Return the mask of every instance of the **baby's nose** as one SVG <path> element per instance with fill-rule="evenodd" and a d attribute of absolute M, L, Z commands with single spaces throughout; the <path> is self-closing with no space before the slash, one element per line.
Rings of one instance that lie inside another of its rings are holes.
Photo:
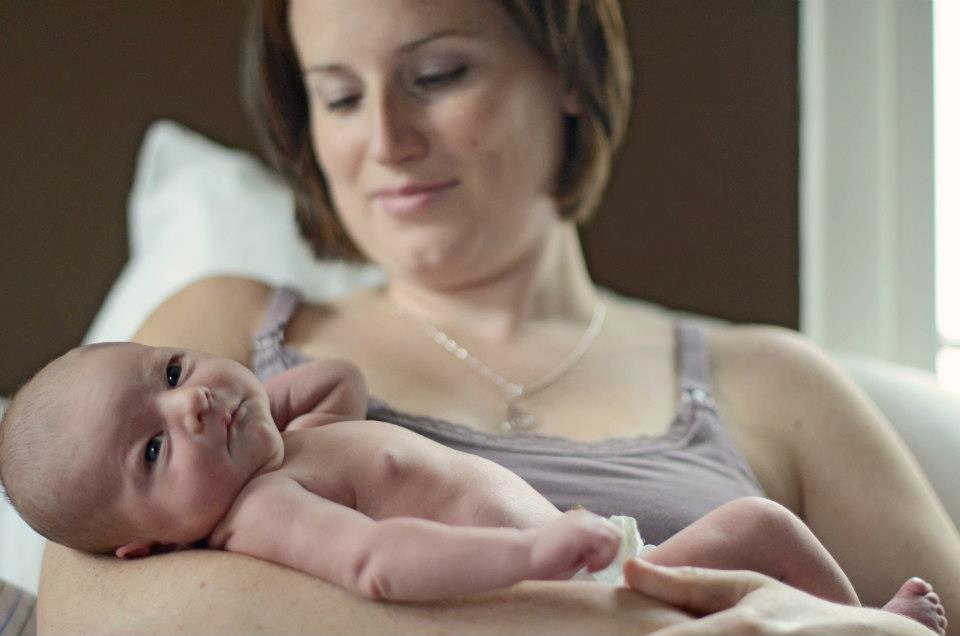
<path fill-rule="evenodd" d="M 205 387 L 183 387 L 176 397 L 175 417 L 179 419 L 186 430 L 193 434 L 201 434 L 204 430 L 204 416 L 210 408 L 212 401 L 212 395 L 209 389 Z"/>

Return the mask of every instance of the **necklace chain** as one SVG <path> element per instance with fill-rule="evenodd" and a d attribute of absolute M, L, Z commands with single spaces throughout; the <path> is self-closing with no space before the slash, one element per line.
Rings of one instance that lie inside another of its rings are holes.
<path fill-rule="evenodd" d="M 506 406 L 504 419 L 500 425 L 504 432 L 530 431 L 540 424 L 534 415 L 519 407 L 516 403 L 524 398 L 541 391 L 552 385 L 580 360 L 601 330 L 605 320 L 606 306 L 603 302 L 597 301 L 594 306 L 591 320 L 577 344 L 558 366 L 535 382 L 527 385 L 509 380 L 486 364 L 433 323 L 421 318 L 416 318 L 423 326 L 427 334 L 435 343 L 454 357 L 466 364 L 506 394 L 504 399 Z M 412 315 L 405 308 L 394 302 L 395 313 L 399 318 Z"/>

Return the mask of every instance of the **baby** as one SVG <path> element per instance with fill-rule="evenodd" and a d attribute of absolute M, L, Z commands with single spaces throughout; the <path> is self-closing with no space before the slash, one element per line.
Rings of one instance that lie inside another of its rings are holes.
<path fill-rule="evenodd" d="M 528 579 L 563 579 L 581 570 L 621 569 L 624 560 L 639 554 L 629 523 L 626 538 L 612 523 L 583 510 L 561 512 L 511 471 L 480 457 L 455 451 L 395 425 L 363 419 L 368 398 L 362 376 L 352 364 L 337 360 L 318 360 L 297 366 L 263 384 L 242 364 L 210 354 L 118 342 L 80 347 L 51 362 L 18 392 L 0 424 L 0 474 L 11 502 L 32 527 L 54 541 L 86 551 L 132 557 L 199 545 L 243 553 L 307 572 L 374 599 L 431 600 L 495 589 Z M 654 563 L 757 570 L 825 599 L 850 604 L 859 603 L 852 586 L 829 553 L 798 518 L 774 502 L 748 497 L 720 507 L 642 556 Z M 911 578 L 885 608 L 919 620 L 936 631 L 943 610 L 928 584 Z"/>

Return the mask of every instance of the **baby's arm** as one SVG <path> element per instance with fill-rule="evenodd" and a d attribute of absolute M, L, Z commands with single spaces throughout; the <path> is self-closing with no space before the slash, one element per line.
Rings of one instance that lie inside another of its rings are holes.
<path fill-rule="evenodd" d="M 620 538 L 615 529 L 600 518 L 583 511 L 573 511 L 540 528 L 527 529 L 451 526 L 418 518 L 400 517 L 376 521 L 357 511 L 315 495 L 290 478 L 280 475 L 262 478 L 243 491 L 221 527 L 211 536 L 211 546 L 239 552 L 304 571 L 373 599 L 420 601 L 435 600 L 505 587 L 526 579 L 550 579 L 568 576 L 584 565 L 592 571 L 606 567 L 616 555 Z"/>
<path fill-rule="evenodd" d="M 367 409 L 367 390 L 362 374 L 354 364 L 341 359 L 317 359 L 294 367 L 266 382 L 265 386 L 269 397 L 272 414 L 280 430 L 292 430 L 324 425 L 336 421 L 365 419 Z"/>

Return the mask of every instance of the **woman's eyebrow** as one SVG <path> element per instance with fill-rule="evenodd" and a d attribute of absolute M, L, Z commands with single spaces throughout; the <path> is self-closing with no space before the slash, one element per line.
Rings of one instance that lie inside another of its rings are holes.
<path fill-rule="evenodd" d="M 476 37 L 478 33 L 464 29 L 452 28 L 434 32 L 425 36 L 400 45 L 396 50 L 400 54 L 405 54 L 435 40 L 447 37 Z M 341 63 L 331 63 L 329 64 L 310 65 L 304 69 L 304 74 L 319 72 L 341 72 L 346 71 L 347 67 Z"/>

